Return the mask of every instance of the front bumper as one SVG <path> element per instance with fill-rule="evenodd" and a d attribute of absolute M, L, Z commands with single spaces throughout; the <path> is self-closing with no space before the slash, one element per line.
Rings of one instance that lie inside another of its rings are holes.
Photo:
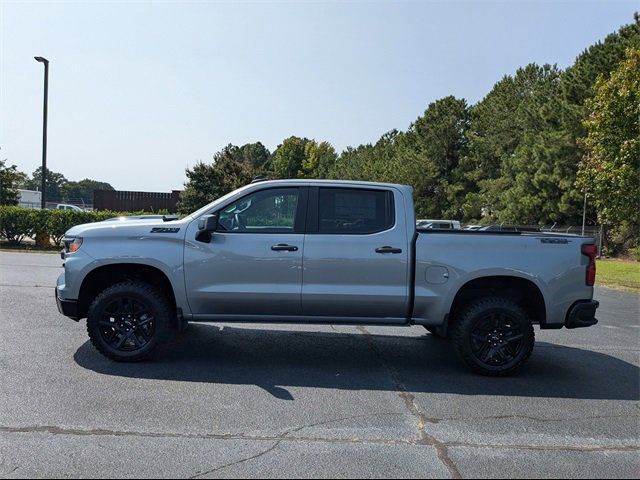
<path fill-rule="evenodd" d="M 596 310 L 599 306 L 599 302 L 592 300 L 577 301 L 570 309 L 565 320 L 565 326 L 569 329 L 582 328 L 592 326 L 598 323 L 598 321 L 595 317 Z"/>
<path fill-rule="evenodd" d="M 77 321 L 81 318 L 78 315 L 78 304 L 77 300 L 71 300 L 59 298 L 58 289 L 56 286 L 55 291 L 55 296 L 58 309 L 60 313 L 76 321 Z"/>

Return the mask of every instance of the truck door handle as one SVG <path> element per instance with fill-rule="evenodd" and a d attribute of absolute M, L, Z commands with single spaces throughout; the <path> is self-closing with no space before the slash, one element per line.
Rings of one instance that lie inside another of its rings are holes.
<path fill-rule="evenodd" d="M 388 253 L 397 254 L 402 253 L 402 249 L 389 246 L 384 246 L 375 249 L 376 253 L 380 253 L 383 254 Z"/>
<path fill-rule="evenodd" d="M 299 247 L 290 245 L 284 244 L 279 244 L 271 246 L 271 250 L 276 251 L 289 251 L 294 252 L 298 250 L 298 248 Z"/>

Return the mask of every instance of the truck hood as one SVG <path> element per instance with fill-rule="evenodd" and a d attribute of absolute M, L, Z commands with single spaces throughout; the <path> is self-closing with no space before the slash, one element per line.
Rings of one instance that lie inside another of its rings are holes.
<path fill-rule="evenodd" d="M 88 223 L 75 226 L 68 230 L 65 234 L 66 237 L 82 237 L 86 238 L 99 237 L 107 237 L 122 236 L 122 237 L 146 235 L 153 233 L 172 233 L 176 234 L 184 230 L 191 219 L 186 218 L 180 220 L 165 222 L 161 219 L 129 219 Z"/>

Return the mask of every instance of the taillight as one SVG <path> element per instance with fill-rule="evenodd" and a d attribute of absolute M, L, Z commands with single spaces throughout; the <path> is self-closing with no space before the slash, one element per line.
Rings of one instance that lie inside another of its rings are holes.
<path fill-rule="evenodd" d="M 596 274 L 596 258 L 598 250 L 596 244 L 583 244 L 581 250 L 583 255 L 589 256 L 589 262 L 586 271 L 586 277 L 585 281 L 587 286 L 593 286 L 595 282 Z"/>

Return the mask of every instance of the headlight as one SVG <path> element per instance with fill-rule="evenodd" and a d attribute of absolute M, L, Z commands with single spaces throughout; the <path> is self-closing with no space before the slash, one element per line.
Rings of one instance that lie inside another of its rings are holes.
<path fill-rule="evenodd" d="M 64 238 L 63 241 L 66 253 L 73 253 L 77 251 L 81 246 L 84 240 L 80 237 L 75 237 L 73 238 Z"/>

